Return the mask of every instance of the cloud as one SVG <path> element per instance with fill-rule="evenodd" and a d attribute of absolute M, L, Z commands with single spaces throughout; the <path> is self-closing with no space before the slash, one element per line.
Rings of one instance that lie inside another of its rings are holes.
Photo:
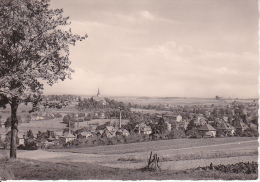
<path fill-rule="evenodd" d="M 150 20 L 155 20 L 155 18 L 149 11 L 145 10 L 143 11 L 141 11 L 140 14 L 143 18 Z"/>
<path fill-rule="evenodd" d="M 99 86 L 105 95 L 136 95 L 159 96 L 182 96 L 213 97 L 217 95 L 254 97 L 258 96 L 257 89 L 259 64 L 258 59 L 257 41 L 256 20 L 248 21 L 248 16 L 256 15 L 252 8 L 241 11 L 245 6 L 234 5 L 234 3 L 228 2 L 226 7 L 224 2 L 214 2 L 215 8 L 212 3 L 204 2 L 195 2 L 197 3 L 170 1 L 171 6 L 161 1 L 116 3 L 91 3 L 87 1 L 81 1 L 80 5 L 67 1 L 59 1 L 64 4 L 68 4 L 65 10 L 70 11 L 72 23 L 71 27 L 73 32 L 82 35 L 86 33 L 90 36 L 84 41 L 77 43 L 75 47 L 71 47 L 71 55 L 72 67 L 77 71 L 72 75 L 73 79 L 58 84 L 49 90 L 72 92 L 79 94 L 97 93 L 95 89 Z"/>

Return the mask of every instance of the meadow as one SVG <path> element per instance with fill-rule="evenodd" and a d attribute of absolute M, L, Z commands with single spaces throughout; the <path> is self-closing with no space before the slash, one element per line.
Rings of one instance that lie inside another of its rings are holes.
<path fill-rule="evenodd" d="M 203 146 L 216 145 L 220 144 L 224 145 L 224 150 L 227 150 L 229 148 L 233 149 L 232 148 L 231 142 L 232 143 L 236 142 L 237 143 L 249 141 L 257 141 L 257 137 L 229 137 L 228 138 L 224 138 L 190 139 L 185 138 L 181 139 L 163 140 L 144 142 L 136 143 L 122 144 L 112 145 L 98 146 L 81 148 L 57 149 L 49 149 L 49 151 L 62 152 L 60 151 L 67 152 L 79 153 L 90 154 L 110 155 L 129 154 L 134 153 L 136 154 L 146 152 L 144 153 L 148 153 L 151 151 L 161 151 L 167 154 L 167 150 L 178 149 L 182 148 L 181 149 L 193 147 L 197 147 L 199 149 Z M 220 150 L 219 146 L 217 146 L 217 149 Z M 247 145 L 243 145 L 244 148 Z M 194 152 L 194 148 L 193 151 L 191 152 Z"/>
<path fill-rule="evenodd" d="M 208 166 L 211 162 L 215 165 L 224 164 L 234 164 L 240 162 L 257 161 L 258 157 L 258 143 L 257 138 L 248 138 L 250 137 L 240 138 L 232 137 L 230 138 L 194 139 L 179 139 L 163 141 L 158 141 L 137 143 L 112 146 L 100 146 L 85 148 L 74 148 L 65 150 L 25 151 L 18 150 L 18 159 L 14 160 L 7 157 L 9 151 L 3 150 L 0 151 L 1 166 L 7 176 L 9 175 L 9 179 L 38 180 L 56 180 L 61 179 L 72 180 L 80 179 L 85 180 L 89 179 L 124 180 L 209 180 L 215 179 L 228 180 L 256 180 L 259 174 L 242 174 L 226 173 L 218 171 L 206 171 L 196 169 L 199 167 Z M 160 158 L 160 164 L 161 170 L 152 172 L 141 170 L 147 163 L 151 148 Z"/>
<path fill-rule="evenodd" d="M 0 164 L 0 166 L 4 168 L 2 179 L 5 180 L 7 179 L 12 180 L 255 180 L 258 178 L 258 174 L 252 174 L 244 175 L 246 174 L 226 173 L 218 171 L 205 171 L 194 169 L 185 170 L 181 171 L 167 170 L 154 171 L 154 172 L 147 171 L 143 171 L 140 169 L 122 169 L 107 167 L 89 163 L 76 162 L 59 163 L 45 162 L 33 160 L 9 160 Z"/>
<path fill-rule="evenodd" d="M 213 105 L 211 104 L 218 105 L 225 105 L 231 103 L 238 99 L 233 99 L 217 100 L 214 98 L 199 98 L 179 97 L 111 97 L 111 99 L 113 99 L 124 102 L 125 103 L 133 103 L 146 105 L 151 104 L 151 105 L 166 104 L 175 105 L 173 106 L 182 105 Z M 250 102 L 251 102 L 255 99 L 240 99 L 237 101 L 247 103 Z"/>

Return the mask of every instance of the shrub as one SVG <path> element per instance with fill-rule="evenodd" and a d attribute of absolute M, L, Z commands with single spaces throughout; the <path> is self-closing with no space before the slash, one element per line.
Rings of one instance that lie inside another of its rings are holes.
<path fill-rule="evenodd" d="M 258 135 L 258 131 L 253 130 L 249 129 L 247 129 L 243 132 L 242 132 L 240 136 L 243 137 L 258 137 L 259 133 Z"/>
<path fill-rule="evenodd" d="M 256 162 L 241 162 L 239 163 L 238 163 L 230 165 L 222 165 L 222 164 L 215 166 L 214 167 L 212 163 L 211 162 L 210 166 L 200 168 L 200 169 L 209 170 L 209 169 L 212 170 L 212 169 L 220 171 L 227 173 L 240 173 L 249 174 L 258 173 L 258 163 Z"/>
<path fill-rule="evenodd" d="M 182 138 L 186 136 L 184 131 L 180 129 L 179 130 L 175 129 L 174 129 L 168 134 L 168 138 L 171 139 L 175 139 Z"/>
<path fill-rule="evenodd" d="M 190 137 L 188 138 L 201 138 L 201 136 L 198 131 L 197 128 L 192 128 L 192 129 L 187 131 L 186 134 L 188 136 Z"/>
<path fill-rule="evenodd" d="M 14 180 L 15 178 L 14 174 L 11 172 L 11 170 L 4 165 L 3 165 L 1 166 L 0 167 L 0 180 Z"/>
<path fill-rule="evenodd" d="M 125 143 L 125 138 L 123 136 L 119 135 L 116 136 L 117 143 Z"/>
<path fill-rule="evenodd" d="M 160 135 L 158 134 L 153 134 L 152 136 L 152 140 L 159 140 L 160 139 Z"/>
<path fill-rule="evenodd" d="M 143 137 L 143 141 L 150 141 L 150 136 L 147 134 L 146 134 L 141 137 Z"/>
<path fill-rule="evenodd" d="M 116 145 L 117 144 L 117 140 L 114 136 L 113 138 L 108 138 L 107 141 L 107 145 Z"/>

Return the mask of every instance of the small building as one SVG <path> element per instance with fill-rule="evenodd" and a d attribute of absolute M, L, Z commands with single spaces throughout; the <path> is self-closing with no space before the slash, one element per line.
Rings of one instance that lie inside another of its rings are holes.
<path fill-rule="evenodd" d="M 80 135 L 83 137 L 81 138 L 86 138 L 94 136 L 90 133 L 92 132 L 83 131 L 85 132 L 81 132 Z"/>
<path fill-rule="evenodd" d="M 238 134 L 240 134 L 250 127 L 247 126 L 247 125 L 239 120 L 235 120 L 234 123 L 234 125 L 233 125 L 236 130 L 237 135 Z"/>
<path fill-rule="evenodd" d="M 70 142 L 68 141 L 72 141 L 76 139 L 76 136 L 75 136 L 69 132 L 70 133 L 67 133 L 60 137 L 60 140 L 64 142 L 65 143 Z"/>
<path fill-rule="evenodd" d="M 248 126 L 251 130 L 256 131 L 258 131 L 258 129 L 257 125 L 253 124 L 254 123 L 249 123 Z"/>
<path fill-rule="evenodd" d="M 207 132 L 211 132 L 213 137 L 217 136 L 216 135 L 216 129 L 214 128 L 209 124 L 203 124 L 205 125 L 201 125 L 198 129 L 199 134 L 202 136 L 204 136 Z"/>
<path fill-rule="evenodd" d="M 0 128 L 5 128 L 5 123 L 4 125 L 5 122 L 0 120 Z"/>
<path fill-rule="evenodd" d="M 42 120 L 45 118 L 42 116 L 37 116 L 39 115 L 35 116 L 31 116 L 31 121 L 35 121 Z"/>
<path fill-rule="evenodd" d="M 5 141 L 7 133 L 8 132 L 7 129 L 3 128 L 0 128 L 0 139 L 3 143 Z"/>
<path fill-rule="evenodd" d="M 101 119 L 105 119 L 105 114 L 106 113 L 102 112 L 100 113 L 99 113 L 98 117 Z"/>
<path fill-rule="evenodd" d="M 18 146 L 22 145 L 26 145 L 25 144 L 24 142 L 26 141 L 24 140 L 25 134 L 24 133 L 18 132 L 17 136 L 18 138 Z"/>
<path fill-rule="evenodd" d="M 116 136 L 116 133 L 117 129 L 115 127 L 111 126 L 106 126 L 106 127 L 102 133 L 102 137 L 104 137 L 111 138 Z"/>
<path fill-rule="evenodd" d="M 229 118 L 230 117 L 224 116 L 223 119 L 224 122 L 228 122 Z"/>
<path fill-rule="evenodd" d="M 54 135 L 55 139 L 58 139 L 63 136 L 63 132 L 59 131 L 57 132 L 55 132 Z"/>
<path fill-rule="evenodd" d="M 172 127 L 171 122 L 170 124 L 167 120 L 165 123 L 167 124 L 167 131 L 171 131 Z"/>
<path fill-rule="evenodd" d="M 186 130 L 189 123 L 188 121 L 182 121 L 179 125 L 177 129 L 180 130 L 178 129 Z"/>
<path fill-rule="evenodd" d="M 127 136 L 131 135 L 130 134 L 126 129 L 119 129 L 116 131 L 116 135 Z"/>
<path fill-rule="evenodd" d="M 217 129 L 217 133 L 219 134 L 223 134 L 224 136 L 231 135 L 233 136 L 235 132 L 235 128 L 231 125 L 228 123 L 223 122 L 219 124 L 218 124 L 217 128 L 215 129 Z"/>
<path fill-rule="evenodd" d="M 179 114 L 176 118 L 176 122 L 181 122 L 182 120 L 182 116 Z"/>
<path fill-rule="evenodd" d="M 202 115 L 204 114 L 200 114 L 198 115 L 197 115 L 195 119 L 194 124 L 198 126 L 200 125 L 204 125 L 207 124 L 207 119 Z"/>
<path fill-rule="evenodd" d="M 137 131 L 139 132 L 137 133 L 146 134 L 148 135 L 152 133 L 152 130 L 150 126 L 148 126 L 144 123 L 141 123 L 136 125 L 134 130 Z"/>

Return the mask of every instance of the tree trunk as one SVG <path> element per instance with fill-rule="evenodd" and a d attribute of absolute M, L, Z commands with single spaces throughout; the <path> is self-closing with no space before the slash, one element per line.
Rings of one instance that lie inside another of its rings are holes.
<path fill-rule="evenodd" d="M 10 158 L 16 158 L 17 139 L 18 127 L 18 123 L 17 114 L 18 104 L 17 97 L 13 97 L 12 99 L 11 110 L 11 135 L 10 152 Z"/>

